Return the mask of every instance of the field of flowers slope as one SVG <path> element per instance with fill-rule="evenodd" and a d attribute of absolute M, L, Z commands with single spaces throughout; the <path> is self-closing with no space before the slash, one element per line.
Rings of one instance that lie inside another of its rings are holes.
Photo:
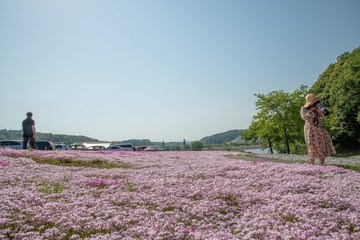
<path fill-rule="evenodd" d="M 0 150 L 0 239 L 360 239 L 360 173 L 335 167 L 312 166 L 307 164 L 289 164 L 241 161 L 225 157 L 223 152 L 157 152 L 151 153 L 131 152 L 23 151 Z"/>

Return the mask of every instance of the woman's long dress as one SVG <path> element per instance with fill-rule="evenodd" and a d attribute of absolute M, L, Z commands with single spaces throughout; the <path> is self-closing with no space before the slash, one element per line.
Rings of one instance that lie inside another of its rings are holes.
<path fill-rule="evenodd" d="M 323 126 L 321 122 L 324 118 L 324 116 L 322 113 L 318 114 L 318 113 L 303 107 L 301 109 L 301 116 L 303 120 L 305 120 L 304 132 L 309 156 L 312 160 L 316 157 L 320 157 L 324 158 L 328 156 L 336 154 L 336 152 L 330 136 L 329 134 Z"/>

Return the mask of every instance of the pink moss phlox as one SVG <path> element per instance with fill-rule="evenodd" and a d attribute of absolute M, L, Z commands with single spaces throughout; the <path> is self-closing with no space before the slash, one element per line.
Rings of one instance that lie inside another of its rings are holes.
<path fill-rule="evenodd" d="M 94 179 L 96 180 L 92 180 L 87 183 L 90 186 L 95 187 L 99 187 L 115 185 L 123 184 L 123 181 L 119 179 L 111 180 L 112 181 L 107 181 L 103 179 Z"/>
<path fill-rule="evenodd" d="M 0 162 L 0 167 L 6 167 L 10 166 L 10 164 L 5 162 Z"/>
<path fill-rule="evenodd" d="M 342 168 L 314 166 L 307 164 L 286 164 L 263 162 L 246 162 L 226 157 L 230 153 L 218 152 L 110 152 L 52 151 L 18 151 L 25 155 L 19 158 L 14 151 L 0 151 L 0 163 L 10 164 L 0 168 L 0 239 L 195 239 L 360 239 L 360 173 Z M 69 159 L 79 161 L 99 161 L 131 164 L 132 168 L 116 168 L 106 169 L 38 164 L 30 158 Z"/>

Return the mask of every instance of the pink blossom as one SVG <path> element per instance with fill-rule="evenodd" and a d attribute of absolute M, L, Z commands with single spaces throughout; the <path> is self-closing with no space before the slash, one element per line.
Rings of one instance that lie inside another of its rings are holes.
<path fill-rule="evenodd" d="M 332 166 L 324 167 L 305 164 L 287 164 L 260 162 L 245 162 L 223 156 L 229 152 L 159 152 L 155 153 L 137 152 L 125 152 L 37 151 L 22 151 L 0 150 L 0 239 L 195 239 L 360 239 L 360 173 Z M 128 164 L 129 168 L 119 168 L 105 169 L 37 164 L 34 159 L 64 159 L 82 161 L 91 161 L 98 160 L 113 164 L 118 163 Z"/>
<path fill-rule="evenodd" d="M 10 166 L 10 164 L 5 162 L 0 162 L 0 167 L 6 167 Z"/>

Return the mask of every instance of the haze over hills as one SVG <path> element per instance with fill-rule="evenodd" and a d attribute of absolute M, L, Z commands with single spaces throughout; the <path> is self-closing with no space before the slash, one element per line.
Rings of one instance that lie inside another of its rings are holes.
<path fill-rule="evenodd" d="M 236 129 L 235 130 L 231 130 L 221 133 L 216 134 L 202 138 L 200 141 L 204 144 L 222 144 L 234 141 L 236 142 L 240 140 L 239 137 L 245 132 L 249 130 L 245 129 L 241 130 Z"/>
<path fill-rule="evenodd" d="M 37 140 L 46 140 L 54 142 L 60 142 L 65 143 L 69 145 L 76 142 L 100 142 L 100 140 L 84 136 L 46 133 L 37 132 Z M 207 145 L 212 144 L 222 144 L 230 142 L 235 142 L 240 143 L 243 141 L 238 138 L 242 135 L 241 134 L 249 130 L 241 130 L 235 129 L 205 137 L 200 140 L 202 143 Z M 2 129 L 0 132 L 0 140 L 11 140 L 22 139 L 22 130 L 10 130 Z M 148 139 L 130 139 L 128 140 L 118 140 L 117 143 L 130 143 L 135 146 L 161 145 L 163 142 L 153 142 Z M 169 146 L 174 145 L 183 145 L 183 140 L 177 142 L 165 142 L 164 144 Z M 187 144 L 192 143 L 185 140 Z"/>

